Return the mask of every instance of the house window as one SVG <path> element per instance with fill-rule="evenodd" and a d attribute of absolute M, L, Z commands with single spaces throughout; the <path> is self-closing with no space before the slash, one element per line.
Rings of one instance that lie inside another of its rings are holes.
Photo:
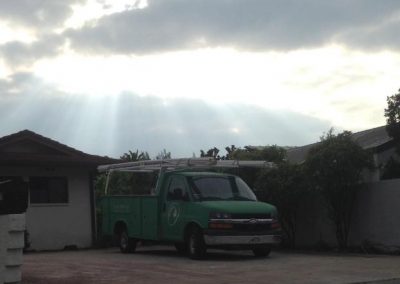
<path fill-rule="evenodd" d="M 30 203 L 32 204 L 39 203 L 43 204 L 44 203 L 68 203 L 68 183 L 66 177 L 30 177 L 29 185 L 30 191 Z"/>

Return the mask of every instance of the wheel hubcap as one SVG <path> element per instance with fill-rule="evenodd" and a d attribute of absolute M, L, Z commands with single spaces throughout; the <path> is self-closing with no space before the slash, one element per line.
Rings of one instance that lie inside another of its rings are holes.
<path fill-rule="evenodd" d="M 190 249 L 189 247 L 191 254 L 193 254 L 195 253 L 195 243 L 194 236 L 191 236 L 190 241 Z"/>
<path fill-rule="evenodd" d="M 127 241 L 125 237 L 123 236 L 122 235 L 120 243 L 121 247 L 125 249 L 127 246 Z"/>

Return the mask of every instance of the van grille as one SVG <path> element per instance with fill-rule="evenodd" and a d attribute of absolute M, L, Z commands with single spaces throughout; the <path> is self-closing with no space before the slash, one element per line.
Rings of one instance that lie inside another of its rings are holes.
<path fill-rule="evenodd" d="M 232 219 L 269 219 L 271 218 L 271 214 L 269 213 L 259 214 L 261 213 L 254 213 L 250 214 L 246 213 L 247 214 L 232 214 Z"/>
<path fill-rule="evenodd" d="M 233 230 L 239 232 L 246 232 L 251 233 L 249 232 L 256 233 L 260 233 L 265 232 L 270 230 L 270 224 L 234 224 Z"/>

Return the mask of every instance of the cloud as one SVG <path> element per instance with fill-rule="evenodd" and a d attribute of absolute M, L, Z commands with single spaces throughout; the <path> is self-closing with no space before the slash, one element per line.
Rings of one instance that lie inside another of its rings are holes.
<path fill-rule="evenodd" d="M 22 66 L 30 66 L 38 60 L 46 57 L 50 57 L 58 55 L 63 45 L 64 40 L 61 36 L 54 34 L 50 34 L 43 36 L 37 41 L 30 43 L 26 43 L 18 41 L 14 41 L 8 42 L 0 46 L 0 54 L 7 65 L 13 69 Z"/>
<path fill-rule="evenodd" d="M 200 149 L 207 149 L 215 146 L 223 150 L 226 146 L 234 144 L 238 146 L 275 144 L 282 145 L 301 145 L 313 142 L 330 127 L 329 122 L 286 111 L 272 111 L 254 106 L 233 104 L 227 105 L 212 105 L 200 100 L 178 99 L 164 99 L 147 96 L 143 97 L 128 93 L 112 96 L 90 96 L 68 95 L 50 86 L 42 84 L 39 79 L 28 73 L 21 73 L 11 78 L 13 85 L 0 80 L 0 89 L 4 90 L 11 86 L 18 86 L 18 91 L 0 94 L 0 111 L 2 118 L 0 122 L 0 136 L 5 135 L 25 129 L 29 129 L 61 142 L 89 153 L 117 157 L 128 151 L 137 149 L 147 151 L 153 156 L 164 148 L 172 152 L 174 157 L 191 156 L 193 152 L 199 155 Z"/>
<path fill-rule="evenodd" d="M 3 21 L 8 21 L 15 25 L 19 25 L 30 29 L 34 29 L 42 32 L 62 25 L 66 19 L 72 15 L 72 5 L 86 2 L 86 0 L 72 0 L 68 1 L 62 0 L 14 0 L 12 1 L 0 1 L 0 16 Z"/>
<path fill-rule="evenodd" d="M 373 22 L 369 24 L 362 27 L 356 27 L 345 32 L 337 36 L 338 40 L 345 42 L 350 46 L 361 47 L 364 49 L 375 50 L 385 49 L 388 50 L 399 50 L 400 42 L 400 38 L 396 34 L 400 29 L 400 12 L 398 8 L 393 15 L 389 15 L 384 19 L 377 23 Z"/>
<path fill-rule="evenodd" d="M 79 29 L 66 31 L 65 35 L 69 38 L 74 49 L 92 53 L 110 53 L 141 54 L 207 47 L 230 47 L 249 50 L 288 50 L 313 47 L 333 43 L 345 44 L 367 49 L 371 45 L 383 48 L 389 47 L 396 48 L 399 22 L 400 3 L 396 0 L 377 1 L 373 0 L 340 0 L 330 1 L 308 0 L 303 1 L 287 0 L 278 1 L 268 0 L 251 0 L 247 1 L 229 0 L 216 1 L 212 0 L 154 0 L 149 2 L 147 8 L 126 11 L 106 16 Z M 378 39 L 370 39 L 369 35 L 375 35 Z M 358 37 L 352 37 L 356 33 Z"/>
<path fill-rule="evenodd" d="M 3 79 L 0 79 L 0 104 L 4 104 L 7 100 L 15 100 L 19 105 L 19 102 L 23 103 L 27 98 L 32 97 L 38 95 L 42 95 L 47 96 L 52 95 L 65 94 L 59 91 L 55 88 L 50 85 L 43 82 L 40 78 L 36 77 L 33 73 L 27 72 L 16 72 Z"/>
<path fill-rule="evenodd" d="M 12 30 L 24 31 L 23 39 L 19 36 L 17 41 L 12 33 L 3 39 L 4 44 L 0 45 L 0 55 L 3 60 L 10 68 L 15 69 L 22 66 L 30 66 L 37 60 L 46 57 L 57 55 L 65 40 L 54 31 L 58 28 L 62 28 L 64 23 L 73 13 L 72 6 L 78 4 L 86 2 L 86 0 L 73 0 L 69 1 L 59 0 L 14 0 L 12 1 L 0 1 L 0 11 L 1 25 Z"/>

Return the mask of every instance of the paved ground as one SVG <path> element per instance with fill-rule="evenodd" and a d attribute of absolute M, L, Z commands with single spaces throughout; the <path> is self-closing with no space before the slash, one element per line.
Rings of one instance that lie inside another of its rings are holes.
<path fill-rule="evenodd" d="M 400 256 L 312 254 L 277 252 L 272 252 L 269 258 L 261 259 L 254 258 L 249 252 L 238 252 L 211 251 L 206 260 L 195 261 L 179 255 L 170 247 L 157 246 L 139 248 L 136 254 L 121 254 L 117 249 L 40 253 L 25 254 L 22 276 L 22 283 L 30 284 L 109 283 L 189 283 L 193 284 L 202 283 L 299 283 L 370 283 L 400 283 Z"/>

